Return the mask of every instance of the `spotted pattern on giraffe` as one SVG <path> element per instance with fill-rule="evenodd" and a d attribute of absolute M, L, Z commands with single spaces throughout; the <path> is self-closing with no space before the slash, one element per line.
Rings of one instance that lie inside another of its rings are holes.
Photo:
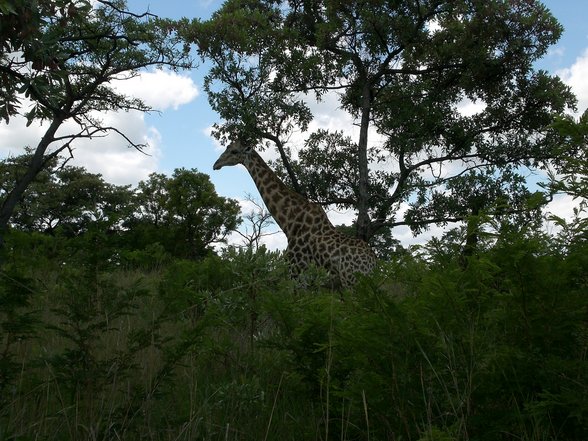
<path fill-rule="evenodd" d="M 333 276 L 336 285 L 343 287 L 352 286 L 356 281 L 356 273 L 367 274 L 373 269 L 376 263 L 376 256 L 367 243 L 347 236 L 335 229 L 321 206 L 308 200 L 285 185 L 251 146 L 234 140 L 228 146 L 215 163 L 213 169 L 217 170 L 225 166 L 244 165 L 254 181 L 267 208 L 288 239 L 288 246 L 286 253 L 294 276 L 312 265 L 324 268 Z"/>

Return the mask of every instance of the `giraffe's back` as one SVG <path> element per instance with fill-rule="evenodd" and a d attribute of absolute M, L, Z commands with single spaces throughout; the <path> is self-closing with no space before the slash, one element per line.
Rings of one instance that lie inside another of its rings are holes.
<path fill-rule="evenodd" d="M 314 257 L 317 264 L 326 268 L 330 272 L 338 278 L 343 286 L 352 286 L 355 282 L 357 273 L 364 274 L 368 274 L 374 269 L 377 259 L 375 254 L 368 244 L 361 240 L 347 236 L 333 228 L 331 232 L 325 233 L 317 243 Z"/>
<path fill-rule="evenodd" d="M 289 239 L 288 252 L 289 259 L 295 267 L 295 273 L 313 264 L 326 269 L 342 287 L 347 287 L 351 286 L 356 282 L 356 273 L 367 274 L 372 271 L 376 264 L 376 257 L 373 251 L 364 241 L 350 237 L 338 231 L 332 225 L 322 228 L 311 227 Z"/>

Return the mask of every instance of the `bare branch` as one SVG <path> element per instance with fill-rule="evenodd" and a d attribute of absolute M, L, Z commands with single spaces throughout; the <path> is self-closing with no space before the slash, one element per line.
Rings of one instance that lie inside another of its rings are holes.
<path fill-rule="evenodd" d="M 97 0 L 97 2 L 110 7 L 112 9 L 122 14 L 130 16 L 137 18 L 143 18 L 147 17 L 154 18 L 158 18 L 158 16 L 154 14 L 149 12 L 149 10 L 143 13 L 139 14 L 118 8 L 113 2 L 105 0 Z"/>

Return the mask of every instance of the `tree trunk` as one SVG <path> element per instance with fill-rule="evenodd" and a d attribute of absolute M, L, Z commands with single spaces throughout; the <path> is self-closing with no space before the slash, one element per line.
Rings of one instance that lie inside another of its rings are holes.
<path fill-rule="evenodd" d="M 287 173 L 290 179 L 293 190 L 302 195 L 307 197 L 307 195 L 300 185 L 296 174 L 293 169 L 289 158 L 285 151 L 284 145 L 279 137 L 275 135 L 271 134 L 267 132 L 263 132 L 262 136 L 269 140 L 274 142 L 278 150 L 281 159 Z"/>
<path fill-rule="evenodd" d="M 370 121 L 372 100 L 372 92 L 367 81 L 363 87 L 362 101 L 361 106 L 361 115 L 360 132 L 358 146 L 358 155 L 359 175 L 357 208 L 358 212 L 357 225 L 357 237 L 367 242 L 370 237 L 369 194 L 369 180 L 368 157 L 367 151 L 368 149 L 368 133 Z"/>
<path fill-rule="evenodd" d="M 7 193 L 0 207 L 0 249 L 4 245 L 4 236 L 7 231 L 9 222 L 17 205 L 21 200 L 26 190 L 30 184 L 36 177 L 43 168 L 46 159 L 45 154 L 49 145 L 54 141 L 54 135 L 63 122 L 62 118 L 55 118 L 39 143 L 33 155 L 26 171 L 17 181 L 13 189 Z"/>
<path fill-rule="evenodd" d="M 463 270 L 469 266 L 469 260 L 474 256 L 477 251 L 479 239 L 480 227 L 480 221 L 479 217 L 481 210 L 482 203 L 476 203 L 472 206 L 470 215 L 466 221 L 466 239 L 460 258 L 460 264 Z"/>

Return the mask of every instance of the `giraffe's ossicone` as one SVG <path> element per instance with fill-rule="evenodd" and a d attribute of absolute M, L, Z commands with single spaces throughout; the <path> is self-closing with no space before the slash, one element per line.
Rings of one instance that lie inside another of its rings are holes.
<path fill-rule="evenodd" d="M 312 264 L 327 270 L 343 288 L 355 284 L 357 273 L 368 274 L 376 265 L 376 257 L 373 251 L 364 241 L 347 236 L 335 229 L 321 206 L 308 200 L 285 185 L 251 146 L 238 141 L 232 141 L 213 166 L 215 171 L 225 166 L 241 164 L 245 166 L 254 181 L 267 208 L 288 239 L 287 255 L 294 273 L 298 273 Z"/>

